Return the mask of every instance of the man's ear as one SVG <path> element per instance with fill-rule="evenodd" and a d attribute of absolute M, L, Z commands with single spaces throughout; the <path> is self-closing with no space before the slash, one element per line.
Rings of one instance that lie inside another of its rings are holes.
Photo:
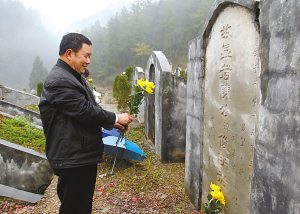
<path fill-rule="evenodd" d="M 72 51 L 73 53 L 72 49 L 67 49 L 65 53 L 66 54 L 66 58 L 70 61 L 71 61 L 72 55 Z"/>

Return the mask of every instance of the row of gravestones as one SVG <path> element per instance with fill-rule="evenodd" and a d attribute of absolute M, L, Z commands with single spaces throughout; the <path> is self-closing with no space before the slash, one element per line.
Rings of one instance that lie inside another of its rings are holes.
<path fill-rule="evenodd" d="M 299 115 L 300 93 L 299 75 L 300 71 L 300 3 L 296 0 L 287 1 L 283 0 L 216 0 L 209 13 L 202 34 L 189 42 L 187 81 L 172 74 L 168 59 L 160 52 L 155 51 L 151 53 L 144 75 L 141 68 L 135 68 L 134 80 L 143 77 L 155 83 L 155 94 L 147 96 L 139 118 L 144 119 L 146 136 L 154 143 L 156 152 L 163 162 L 185 162 L 185 185 L 186 193 L 196 207 L 201 208 L 207 201 L 211 182 L 221 186 L 226 198 L 224 213 L 300 213 L 300 151 L 300 119 Z"/>

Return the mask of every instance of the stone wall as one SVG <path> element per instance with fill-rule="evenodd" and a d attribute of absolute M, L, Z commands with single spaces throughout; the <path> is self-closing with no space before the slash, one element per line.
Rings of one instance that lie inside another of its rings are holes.
<path fill-rule="evenodd" d="M 16 105 L 38 105 L 39 103 L 39 97 L 35 95 L 27 93 L 23 91 L 18 91 L 18 90 L 6 87 L 7 86 L 0 85 L 0 100 L 4 100 L 8 102 L 12 103 Z"/>
<path fill-rule="evenodd" d="M 299 109 L 300 103 L 300 27 L 300 2 L 296 0 L 287 1 L 277 0 L 266 0 L 261 2 L 260 7 L 260 50 L 261 64 L 260 91 L 258 99 L 258 109 L 256 127 L 256 134 L 255 151 L 253 161 L 253 174 L 251 186 L 251 194 L 250 213 L 300 213 L 300 193 L 299 189 L 300 183 L 299 176 L 300 178 L 300 133 L 299 129 L 300 125 Z"/>
<path fill-rule="evenodd" d="M 189 42 L 187 94 L 187 131 L 185 188 L 188 195 L 195 206 L 201 208 L 206 201 L 210 190 L 209 184 L 212 182 L 221 186 L 227 200 L 224 213 L 298 213 L 300 209 L 300 193 L 296 187 L 300 184 L 298 177 L 300 173 L 298 165 L 300 156 L 298 151 L 299 145 L 299 69 L 300 55 L 297 50 L 299 49 L 299 17 L 299 1 L 266 0 L 261 2 L 244 0 L 216 0 L 209 13 L 201 36 Z"/>

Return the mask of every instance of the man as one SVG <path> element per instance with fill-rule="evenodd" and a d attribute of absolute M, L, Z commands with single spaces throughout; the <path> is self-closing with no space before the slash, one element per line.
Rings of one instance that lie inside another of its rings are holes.
<path fill-rule="evenodd" d="M 127 125 L 132 122 L 133 118 L 128 114 L 117 114 L 102 109 L 95 101 L 93 95 L 87 86 L 82 75 L 90 63 L 91 49 L 92 42 L 83 35 L 75 33 L 64 35 L 62 39 L 59 52 L 60 58 L 49 74 L 45 82 L 39 105 L 44 131 L 46 138 L 46 154 L 50 164 L 55 174 L 59 176 L 57 187 L 57 192 L 61 202 L 60 213 L 63 214 L 90 214 L 91 210 L 97 172 L 97 163 L 102 162 L 103 148 L 102 135 L 101 126 L 110 129 L 114 127 L 124 130 L 123 125 Z"/>

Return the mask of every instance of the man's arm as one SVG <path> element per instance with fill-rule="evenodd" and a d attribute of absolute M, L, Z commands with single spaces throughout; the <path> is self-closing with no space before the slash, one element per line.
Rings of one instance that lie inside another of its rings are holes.
<path fill-rule="evenodd" d="M 98 126 L 114 125 L 116 119 L 116 115 L 112 112 L 107 111 L 103 109 L 99 106 L 95 106 L 85 98 L 84 94 L 84 88 L 81 88 L 73 82 L 68 79 L 60 79 L 60 80 L 49 83 L 45 85 L 44 91 L 44 95 L 48 102 L 55 106 L 66 115 L 70 116 L 75 120 L 81 123 L 88 125 L 100 125 Z M 123 122 L 122 117 L 120 122 Z"/>

